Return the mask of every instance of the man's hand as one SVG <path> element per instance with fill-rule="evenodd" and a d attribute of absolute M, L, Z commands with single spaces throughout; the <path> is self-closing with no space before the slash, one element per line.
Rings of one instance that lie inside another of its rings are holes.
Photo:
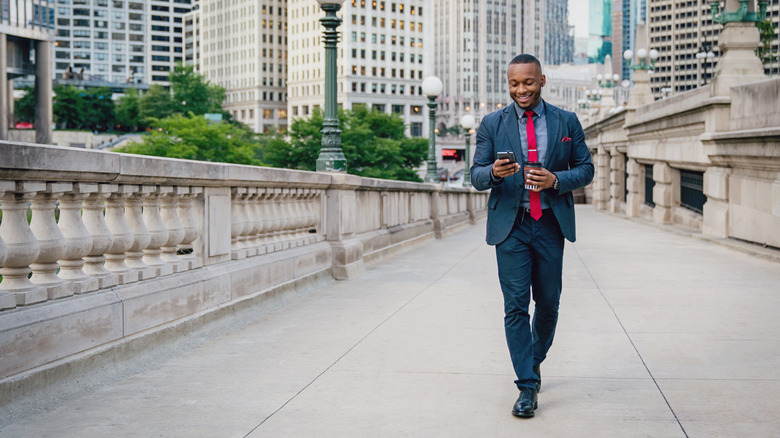
<path fill-rule="evenodd" d="M 537 186 L 537 189 L 531 191 L 540 192 L 545 189 L 552 188 L 556 178 L 555 174 L 543 168 L 531 168 L 527 173 L 525 184 Z"/>
<path fill-rule="evenodd" d="M 511 164 L 509 159 L 497 159 L 492 166 L 492 172 L 495 178 L 504 178 L 512 175 L 516 173 L 520 170 L 520 166 L 517 162 Z"/>

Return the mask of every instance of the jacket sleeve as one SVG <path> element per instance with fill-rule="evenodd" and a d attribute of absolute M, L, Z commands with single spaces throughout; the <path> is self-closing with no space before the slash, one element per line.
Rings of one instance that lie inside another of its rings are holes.
<path fill-rule="evenodd" d="M 495 178 L 492 173 L 492 166 L 495 160 L 495 122 L 489 118 L 487 116 L 480 125 L 476 135 L 476 146 L 474 154 L 473 163 L 470 169 L 471 181 L 473 187 L 478 190 L 486 190 L 501 184 L 504 178 Z"/>
<path fill-rule="evenodd" d="M 590 184 L 594 175 L 594 167 L 592 163 L 591 155 L 590 151 L 585 142 L 585 135 L 582 126 L 574 113 L 569 113 L 567 120 L 568 131 L 571 133 L 572 143 L 569 158 L 569 170 L 555 171 L 559 181 L 559 189 L 557 193 L 559 196 Z"/>

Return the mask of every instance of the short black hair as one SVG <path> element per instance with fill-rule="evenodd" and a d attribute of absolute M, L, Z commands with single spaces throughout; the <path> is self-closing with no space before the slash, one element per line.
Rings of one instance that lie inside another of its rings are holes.
<path fill-rule="evenodd" d="M 532 63 L 537 65 L 541 72 L 542 68 L 540 61 L 532 55 L 528 54 L 521 54 L 516 56 L 510 61 L 509 65 L 518 64 L 530 64 Z"/>

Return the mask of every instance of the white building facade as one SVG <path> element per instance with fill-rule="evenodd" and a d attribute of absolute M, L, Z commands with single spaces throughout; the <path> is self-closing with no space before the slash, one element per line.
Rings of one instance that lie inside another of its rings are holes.
<path fill-rule="evenodd" d="M 427 136 L 427 111 L 425 107 L 426 97 L 421 94 L 422 80 L 431 72 L 433 41 L 432 28 L 429 24 L 434 11 L 429 0 L 383 1 L 375 0 L 346 0 L 338 14 L 344 21 L 338 29 L 341 35 L 338 51 L 338 103 L 345 109 L 365 108 L 401 115 L 407 126 L 407 135 L 420 137 Z M 290 41 L 288 106 L 291 117 L 308 117 L 315 109 L 324 107 L 324 48 L 322 37 L 324 29 L 318 21 L 324 14 L 315 0 L 289 0 Z"/>
<path fill-rule="evenodd" d="M 183 62 L 183 16 L 192 9 L 192 0 L 57 0 L 57 7 L 53 73 L 58 77 L 68 77 L 70 72 L 77 78 L 115 82 L 129 82 L 168 85 L 168 72 L 172 70 L 176 62 Z"/>
<path fill-rule="evenodd" d="M 445 83 L 437 115 L 437 126 L 440 131 L 458 125 L 462 115 L 471 114 L 480 119 L 510 102 L 506 82 L 506 68 L 511 58 L 521 53 L 534 54 L 544 65 L 545 7 L 544 2 L 537 0 L 479 0 L 475 1 L 453 0 L 440 0 L 435 2 L 434 14 L 435 50 L 435 74 Z"/>
<path fill-rule="evenodd" d="M 233 118 L 248 125 L 256 132 L 272 133 L 287 129 L 286 77 L 287 73 L 287 26 L 288 2 L 280 0 L 201 0 L 199 7 L 200 14 L 199 23 L 200 40 L 198 50 L 200 63 L 196 68 L 209 81 L 226 89 L 226 97 L 223 108 L 232 114 Z"/>

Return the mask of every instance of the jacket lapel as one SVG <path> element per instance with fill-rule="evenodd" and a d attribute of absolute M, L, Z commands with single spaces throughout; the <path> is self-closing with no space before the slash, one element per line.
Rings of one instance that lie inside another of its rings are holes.
<path fill-rule="evenodd" d="M 551 159 L 555 156 L 556 150 L 559 143 L 562 138 L 561 134 L 559 131 L 561 126 L 559 116 L 560 116 L 558 108 L 548 104 L 545 102 L 548 142 L 544 166 L 548 167 Z"/>
<path fill-rule="evenodd" d="M 506 106 L 502 115 L 502 123 L 508 138 L 509 138 L 509 150 L 513 151 L 518 161 L 523 165 L 523 158 L 521 141 L 520 137 L 516 112 L 512 104 Z"/>

